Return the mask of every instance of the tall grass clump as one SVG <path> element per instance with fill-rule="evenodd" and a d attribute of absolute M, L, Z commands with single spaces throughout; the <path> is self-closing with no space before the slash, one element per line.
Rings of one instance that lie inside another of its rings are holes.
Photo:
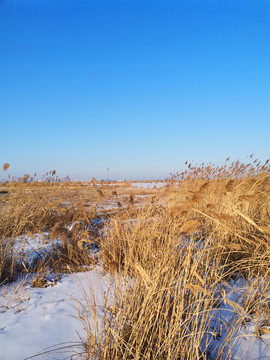
<path fill-rule="evenodd" d="M 187 222 L 192 218 L 201 220 L 201 225 L 207 237 L 212 238 L 217 249 L 224 262 L 230 266 L 238 265 L 238 261 L 250 261 L 249 271 L 261 271 L 263 268 L 262 264 L 268 266 L 270 245 L 270 224 L 269 220 L 270 210 L 270 200 L 269 195 L 270 183 L 269 160 L 262 165 L 255 159 L 254 164 L 243 165 L 238 162 L 225 166 L 213 168 L 209 166 L 199 169 L 193 169 L 186 173 L 176 193 L 174 197 L 169 194 L 169 200 L 172 214 L 178 218 L 182 219 L 182 214 Z M 241 267 L 244 274 L 246 265 Z"/>
<path fill-rule="evenodd" d="M 255 315 L 259 318 L 264 318 L 261 334 L 270 324 L 269 293 L 270 244 L 269 239 L 270 227 L 270 175 L 268 161 L 261 165 L 256 159 L 252 164 L 230 163 L 217 167 L 211 164 L 194 167 L 189 163 L 187 171 L 176 175 L 172 181 L 168 183 L 154 203 L 150 202 L 140 209 L 129 208 L 120 212 L 110 219 L 101 242 L 100 260 L 107 271 L 119 274 L 121 280 L 116 283 L 113 298 L 105 302 L 102 313 L 96 303 L 88 304 L 87 315 L 82 316 L 87 330 L 87 339 L 84 345 L 84 357 L 88 359 L 216 359 L 229 358 L 231 349 L 242 326 Z M 245 285 L 238 302 L 232 301 L 232 291 L 231 282 L 242 279 Z M 226 334 L 221 344 L 217 340 L 225 327 Z M 222 316 L 229 308 L 233 316 L 228 318 Z"/>
<path fill-rule="evenodd" d="M 206 359 L 211 338 L 215 335 L 211 329 L 211 323 L 215 313 L 212 308 L 217 306 L 221 301 L 222 295 L 217 290 L 217 284 L 222 281 L 222 272 L 206 250 L 198 244 L 197 238 L 183 239 L 175 239 L 176 229 L 169 224 L 164 230 L 164 242 L 158 242 L 158 238 L 148 233 L 148 242 L 145 247 L 138 250 L 134 254 L 135 246 L 128 250 L 122 264 L 122 272 L 115 289 L 113 300 L 107 304 L 103 311 L 103 322 L 98 319 L 100 313 L 94 304 L 90 318 L 97 318 L 93 323 L 89 318 L 85 318 L 88 330 L 86 358 L 113 359 Z M 144 245 L 137 237 L 137 248 Z M 134 258 L 127 259 L 130 252 Z M 147 236 L 147 230 L 142 232 Z"/>
<path fill-rule="evenodd" d="M 39 258 L 48 266 L 52 266 L 55 270 L 59 266 L 62 270 L 67 265 L 77 267 L 89 261 L 86 257 L 86 252 L 79 244 L 81 240 L 89 235 L 86 230 L 87 226 L 95 216 L 95 211 L 94 206 L 89 206 L 85 204 L 77 193 L 77 189 L 68 188 L 63 190 L 61 185 L 26 183 L 17 183 L 13 184 L 6 184 L 7 193 L 0 198 L 0 283 L 12 280 L 17 272 L 23 270 L 21 265 L 18 261 L 18 240 L 18 235 L 25 235 L 33 238 L 36 233 L 46 232 L 51 233 L 55 229 L 52 239 L 58 238 L 62 246 L 55 249 L 55 253 Z M 66 227 L 72 223 L 76 223 L 71 232 Z"/>

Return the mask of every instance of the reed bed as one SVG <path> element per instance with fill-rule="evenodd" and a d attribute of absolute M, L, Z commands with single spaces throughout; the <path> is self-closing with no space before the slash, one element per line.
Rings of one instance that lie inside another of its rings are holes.
<path fill-rule="evenodd" d="M 189 170 L 172 178 L 157 196 L 143 207 L 132 212 L 130 208 L 111 217 L 101 240 L 100 260 L 107 271 L 121 274 L 121 281 L 117 281 L 112 302 L 106 300 L 102 315 L 96 304 L 87 309 L 88 316 L 82 316 L 88 336 L 84 346 L 84 358 L 91 359 L 229 359 L 233 348 L 241 329 L 256 316 L 260 320 L 256 324 L 256 337 L 269 332 L 270 320 L 270 296 L 269 287 L 270 251 L 269 232 L 270 198 L 270 176 L 268 163 L 257 166 L 256 160 L 254 165 L 243 165 L 238 162 L 218 168 L 210 165 L 193 168 L 189 165 Z M 239 294 L 239 299 L 235 300 L 232 284 L 236 280 L 243 281 L 245 285 Z M 233 316 L 223 316 L 229 310 Z M 223 342 L 217 341 L 223 332 Z M 224 328 L 228 329 L 224 337 Z"/>
<path fill-rule="evenodd" d="M 59 269 L 69 268 L 75 271 L 82 265 L 87 265 L 91 261 L 81 243 L 93 237 L 99 250 L 97 262 L 116 279 L 110 294 L 105 294 L 102 306 L 88 298 L 79 315 L 86 329 L 86 338 L 82 340 L 81 358 L 106 360 L 117 359 L 177 360 L 182 359 L 229 359 L 235 342 L 242 327 L 256 318 L 256 336 L 270 332 L 270 294 L 269 290 L 270 256 L 270 176 L 269 160 L 262 164 L 251 157 L 249 164 L 226 161 L 222 167 L 209 164 L 195 165 L 187 164 L 187 171 L 173 175 L 160 189 L 143 190 L 100 185 L 88 187 L 77 184 L 64 187 L 52 184 L 47 186 L 22 184 L 6 186 L 9 192 L 2 200 L 0 230 L 1 237 L 0 260 L 0 279 L 13 278 L 15 269 L 12 254 L 12 240 L 21 233 L 47 230 L 62 240 L 61 256 L 54 257 L 49 266 L 60 265 Z M 102 228 L 94 234 L 90 222 L 97 217 L 103 218 Z M 242 281 L 244 285 L 236 300 L 232 284 L 236 281 Z M 117 208 L 112 211 L 104 207 L 105 202 L 112 199 L 116 200 Z M 138 202 L 138 194 L 149 195 L 143 202 Z M 76 223 L 73 229 L 68 231 L 66 226 L 71 223 Z M 223 315 L 230 311 L 232 316 Z M 99 206 L 104 210 L 98 213 Z"/>

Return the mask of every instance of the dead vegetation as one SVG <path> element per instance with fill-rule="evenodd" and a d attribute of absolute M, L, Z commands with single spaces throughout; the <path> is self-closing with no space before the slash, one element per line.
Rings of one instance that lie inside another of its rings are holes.
<path fill-rule="evenodd" d="M 56 247 L 53 256 L 43 256 L 38 263 L 32 264 L 33 269 L 27 268 L 27 271 L 33 271 L 46 265 L 56 269 L 60 267 L 62 271 L 74 270 L 90 263 L 96 263 L 96 258 L 89 258 L 88 251 L 94 244 L 98 249 L 99 245 L 100 229 L 91 225 L 94 219 L 110 216 L 118 211 L 119 203 L 122 210 L 134 203 L 134 189 L 129 189 L 125 183 L 123 187 L 117 184 L 102 184 L 98 186 L 91 183 L 27 183 L 7 183 L 2 185 L 2 194 L 0 199 L 0 283 L 12 280 L 17 273 L 23 270 L 17 263 L 18 254 L 14 246 L 17 236 L 24 234 L 32 238 L 34 234 L 46 231 L 51 233 L 51 240 L 58 238 L 62 246 Z M 135 189 L 136 194 L 144 195 L 148 192 L 144 189 Z M 67 228 L 72 224 L 72 230 Z M 151 193 L 151 188 L 147 194 Z"/>
<path fill-rule="evenodd" d="M 98 321 L 90 322 L 91 317 L 100 317 L 95 306 L 90 305 L 92 316 L 84 318 L 89 333 L 85 347 L 85 358 L 112 359 L 214 359 L 229 358 L 232 346 L 242 325 L 252 320 L 254 314 L 263 321 L 258 323 L 258 333 L 263 334 L 270 325 L 269 300 L 270 236 L 269 227 L 270 203 L 269 199 L 270 177 L 268 162 L 260 166 L 244 165 L 237 162 L 220 168 L 209 166 L 194 169 L 190 166 L 188 171 L 175 177 L 171 183 L 163 188 L 154 201 L 137 210 L 135 214 L 125 211 L 112 216 L 101 240 L 101 249 L 100 256 L 105 270 L 120 273 L 121 279 L 115 290 L 113 307 L 107 302 L 104 308 L 102 327 Z M 236 279 L 242 279 L 250 284 L 244 289 L 238 302 L 231 300 L 230 282 Z M 235 315 L 233 322 L 229 324 L 226 319 L 216 322 L 221 317 L 222 309 L 229 307 Z M 223 328 L 227 328 L 225 340 L 212 346 L 222 335 Z"/>
<path fill-rule="evenodd" d="M 258 325 L 258 334 L 267 333 L 270 326 L 270 305 L 269 280 L 270 258 L 270 176 L 269 161 L 261 165 L 256 159 L 249 164 L 228 161 L 220 167 L 209 164 L 198 166 L 187 164 L 187 171 L 174 175 L 161 189 L 139 189 L 117 186 L 69 184 L 64 186 L 60 184 L 6 184 L 7 193 L 0 200 L 1 221 L 0 276 L 2 281 L 14 277 L 16 260 L 13 246 L 15 237 L 23 233 L 47 230 L 51 233 L 51 239 L 59 238 L 61 245 L 50 259 L 46 258 L 46 265 L 56 271 L 76 271 L 87 265 L 99 262 L 105 270 L 120 277 L 114 292 L 112 306 L 110 298 L 106 299 L 101 313 L 97 303 L 88 300 L 86 309 L 81 316 L 87 330 L 87 340 L 83 343 L 82 358 L 107 360 L 112 359 L 216 359 L 229 358 L 230 348 L 238 331 L 243 324 L 252 320 L 254 314 L 262 320 Z M 226 334 L 226 339 L 221 343 L 213 344 L 221 335 L 223 329 L 229 326 L 224 319 L 213 327 L 221 307 L 229 305 L 236 316 Z M 250 283 L 241 295 L 241 301 L 237 302 L 230 299 L 230 280 L 242 279 Z M 88 255 L 93 243 L 97 250 L 95 257 Z M 46 284 L 42 277 L 37 277 L 37 284 Z M 140 201 L 140 195 L 150 195 Z M 94 219 L 101 220 L 95 225 Z"/>

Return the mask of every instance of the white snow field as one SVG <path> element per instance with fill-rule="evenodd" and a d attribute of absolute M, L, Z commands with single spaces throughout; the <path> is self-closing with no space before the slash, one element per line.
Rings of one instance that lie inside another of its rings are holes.
<path fill-rule="evenodd" d="M 166 185 L 166 183 L 164 182 L 135 182 L 131 184 L 133 188 L 149 189 L 160 188 Z"/>
<path fill-rule="evenodd" d="M 61 359 L 70 358 L 72 354 L 80 353 L 83 349 L 81 345 L 79 336 L 83 339 L 85 335 L 82 322 L 78 320 L 79 303 L 84 303 L 85 299 L 82 290 L 89 291 L 89 298 L 94 294 L 97 303 L 102 303 L 103 292 L 107 290 L 109 276 L 104 274 L 101 269 L 96 269 L 91 271 L 68 275 L 63 275 L 56 285 L 45 288 L 31 287 L 31 277 L 26 278 L 9 285 L 1 287 L 0 296 L 0 360 L 19 360 L 26 359 L 43 352 L 45 353 L 37 357 L 37 359 L 53 359 L 57 360 Z M 48 353 L 49 349 L 54 351 Z"/>

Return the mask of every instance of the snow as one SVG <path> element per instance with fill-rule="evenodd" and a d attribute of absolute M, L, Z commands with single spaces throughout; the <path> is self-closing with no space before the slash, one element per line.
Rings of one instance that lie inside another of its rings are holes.
<path fill-rule="evenodd" d="M 134 182 L 136 183 L 132 183 L 132 186 L 136 188 L 144 188 L 149 189 L 160 188 L 166 185 L 165 182 Z"/>
<path fill-rule="evenodd" d="M 101 215 L 105 212 L 119 210 L 119 208 L 125 209 L 129 206 L 130 202 L 129 199 L 131 198 L 127 195 L 119 195 L 114 198 L 100 204 L 96 207 L 96 211 L 97 215 Z M 137 195 L 138 194 L 134 195 L 134 205 L 138 207 L 143 205 L 146 200 L 150 198 L 151 195 L 147 194 L 141 195 L 139 194 Z"/>
<path fill-rule="evenodd" d="M 250 324 L 245 328 L 241 328 L 240 332 L 235 340 L 231 351 L 235 360 L 240 360 L 270 359 L 270 338 L 268 334 L 263 335 L 259 337 L 255 335 L 255 329 L 254 325 Z"/>
<path fill-rule="evenodd" d="M 61 246 L 61 242 L 58 238 L 51 241 L 50 236 L 48 232 L 43 232 L 38 234 L 24 235 L 17 236 L 14 240 L 14 250 L 17 256 L 18 263 L 23 264 L 27 266 L 31 266 L 34 262 L 36 260 L 54 252 L 57 247 Z"/>
<path fill-rule="evenodd" d="M 22 360 L 48 350 L 56 349 L 62 347 L 70 346 L 70 348 L 57 351 L 38 357 L 40 359 L 63 359 L 69 351 L 69 357 L 73 354 L 82 350 L 79 346 L 80 344 L 80 337 L 84 338 L 85 335 L 82 324 L 78 318 L 79 304 L 85 301 L 82 289 L 85 289 L 94 295 L 97 303 L 102 303 L 103 293 L 107 290 L 110 279 L 108 275 L 105 275 L 101 269 L 96 269 L 87 272 L 70 275 L 63 275 L 56 285 L 45 288 L 31 288 L 31 277 L 28 277 L 7 286 L 2 286 L 0 293 L 0 338 L 1 360 Z"/>
<path fill-rule="evenodd" d="M 266 334 L 258 335 L 257 330 L 263 321 L 264 319 L 262 314 L 260 319 L 257 315 L 249 316 L 247 314 L 245 323 L 240 322 L 238 328 L 236 325 L 234 333 L 230 335 L 231 340 L 227 346 L 225 353 L 230 353 L 230 359 L 235 360 L 270 360 L 270 334 Z M 247 281 L 243 279 L 235 279 L 237 280 L 232 280 L 230 285 L 227 289 L 223 302 L 218 310 L 216 319 L 212 321 L 212 329 L 216 330 L 219 335 L 216 341 L 213 338 L 211 349 L 212 356 L 215 358 L 215 347 L 222 345 L 225 341 L 228 334 L 231 330 L 230 324 L 237 322 L 241 317 L 241 311 L 244 311 L 243 301 L 247 294 L 251 295 L 249 290 L 251 285 L 251 280 Z M 222 359 L 226 360 L 228 357 L 224 356 Z M 220 326 L 222 322 L 225 326 Z"/>
<path fill-rule="evenodd" d="M 105 273 L 100 265 L 84 273 L 67 274 L 43 274 L 47 281 L 46 288 L 31 287 L 35 274 L 23 275 L 13 283 L 0 286 L 0 360 L 22 360 L 44 352 L 38 359 L 53 359 L 58 360 L 71 357 L 72 354 L 82 351 L 81 339 L 85 339 L 84 326 L 78 315 L 82 313 L 82 308 L 86 302 L 85 296 L 91 302 L 94 298 L 96 304 L 103 305 L 105 292 L 108 296 L 108 291 L 115 280 L 111 275 Z M 239 323 L 239 327 L 232 336 L 232 340 L 226 348 L 231 352 L 231 360 L 259 360 L 270 359 L 270 327 L 260 325 L 266 319 L 253 315 L 248 317 L 246 323 Z M 210 350 L 212 358 L 216 358 L 216 348 L 222 346 L 231 328 L 231 324 L 239 319 L 241 307 L 243 308 L 243 299 L 253 294 L 249 292 L 249 288 L 259 289 L 252 285 L 252 280 L 236 279 L 224 287 L 224 300 L 218 309 L 213 310 L 217 314 L 211 323 L 213 333 L 217 333 L 218 337 L 212 340 Z M 61 244 L 59 240 L 55 239 L 51 242 L 49 232 L 20 236 L 15 239 L 15 248 L 20 262 L 27 261 L 30 265 L 36 258 L 55 250 Z M 258 327 L 266 328 L 266 333 L 258 334 Z M 136 219 L 132 219 L 126 223 L 136 225 Z M 270 295 L 264 292 L 265 299 L 269 301 Z M 103 220 L 98 218 L 95 224 L 100 225 Z M 226 326 L 220 327 L 221 319 Z M 267 283 L 265 287 L 261 286 L 262 289 L 267 289 Z"/>

